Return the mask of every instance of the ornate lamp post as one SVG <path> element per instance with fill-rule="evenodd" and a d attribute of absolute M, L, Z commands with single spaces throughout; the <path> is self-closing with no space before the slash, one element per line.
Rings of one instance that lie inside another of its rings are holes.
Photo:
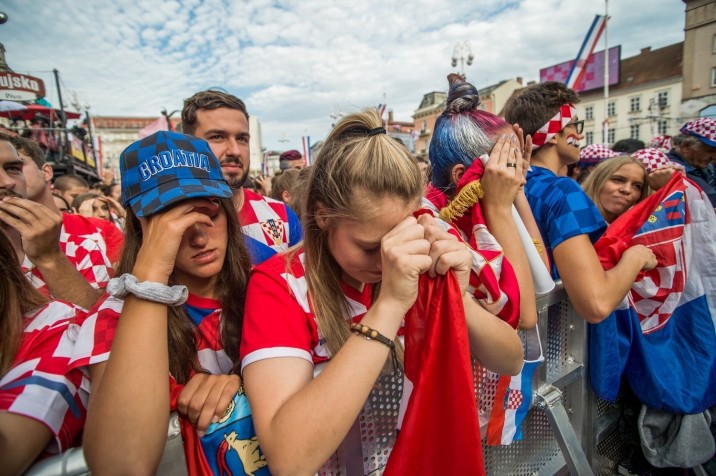
<path fill-rule="evenodd" d="M 460 73 L 465 79 L 465 73 L 464 69 L 465 61 L 469 67 L 474 60 L 474 56 L 471 50 L 469 41 L 467 40 L 461 42 L 457 42 L 454 46 L 452 57 L 452 67 L 457 67 L 458 61 L 459 59 L 460 63 Z"/>

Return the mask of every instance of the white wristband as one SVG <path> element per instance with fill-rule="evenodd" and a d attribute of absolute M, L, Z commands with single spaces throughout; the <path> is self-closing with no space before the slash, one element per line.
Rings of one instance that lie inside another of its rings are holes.
<path fill-rule="evenodd" d="M 185 303 L 188 297 L 188 290 L 186 286 L 180 285 L 168 286 L 161 283 L 153 282 L 149 281 L 139 282 L 136 277 L 128 273 L 126 273 L 119 277 L 111 279 L 107 287 L 107 291 L 112 297 L 124 298 L 129 294 L 145 300 L 173 306 L 177 306 Z"/>

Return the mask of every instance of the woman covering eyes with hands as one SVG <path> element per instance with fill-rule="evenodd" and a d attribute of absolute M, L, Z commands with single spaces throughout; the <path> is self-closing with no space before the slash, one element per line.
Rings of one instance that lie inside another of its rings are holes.
<path fill-rule="evenodd" d="M 337 124 L 324 144 L 310 174 L 302 212 L 304 229 L 304 244 L 257 266 L 250 279 L 241 348 L 242 371 L 259 441 L 273 474 L 313 474 L 334 454 L 362 408 L 390 356 L 390 345 L 401 332 L 403 318 L 416 300 L 420 274 L 444 274 L 452 270 L 459 281 L 471 352 L 486 367 L 499 373 L 517 373 L 522 362 L 521 342 L 510 326 L 480 306 L 467 290 L 473 258 L 468 246 L 428 213 L 414 219 L 414 213 L 419 207 L 424 184 L 416 162 L 405 147 L 386 135 L 377 112 L 369 110 L 348 116 Z M 367 340 L 350 325 L 359 323 L 382 337 Z M 321 373 L 314 378 L 314 365 L 323 364 Z"/>

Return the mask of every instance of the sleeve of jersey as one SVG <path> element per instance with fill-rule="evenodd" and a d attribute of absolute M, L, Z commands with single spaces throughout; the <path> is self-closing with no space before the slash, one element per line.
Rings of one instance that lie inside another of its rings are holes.
<path fill-rule="evenodd" d="M 73 316 L 76 309 L 65 303 L 51 303 L 42 313 L 35 316 L 23 335 L 23 341 L 13 365 L 0 381 L 0 410 L 30 418 L 44 424 L 55 437 L 55 441 L 47 447 L 48 452 L 55 453 L 63 451 L 74 444 L 83 427 L 86 415 L 86 399 L 80 391 L 83 377 L 82 371 L 70 368 L 69 363 L 72 347 L 72 341 L 67 333 L 72 319 L 61 315 L 68 312 Z M 47 325 L 40 325 L 37 321 L 44 321 Z"/>
<path fill-rule="evenodd" d="M 117 263 L 121 257 L 124 239 L 124 235 L 114 224 L 107 221 L 104 227 L 103 234 L 107 247 L 107 256 L 111 264 Z"/>
<path fill-rule="evenodd" d="M 583 234 L 588 234 L 591 242 L 595 242 L 606 228 L 606 224 L 598 209 L 577 183 L 570 179 L 554 181 L 554 187 L 547 190 L 544 199 L 547 205 L 546 210 L 550 214 L 544 221 L 552 251 L 560 244 L 570 238 Z"/>
<path fill-rule="evenodd" d="M 290 207 L 286 206 L 287 217 L 289 224 L 289 246 L 294 246 L 300 242 L 303 238 L 301 222 L 295 213 Z"/>
<path fill-rule="evenodd" d="M 80 328 L 74 344 L 70 364 L 72 368 L 81 368 L 107 361 L 109 355 L 124 301 L 120 299 L 105 295 L 89 312 L 80 323 Z"/>
<path fill-rule="evenodd" d="M 96 242 L 86 237 L 75 249 L 73 259 L 76 268 L 93 288 L 100 289 L 105 289 L 111 277 L 111 264 L 104 253 L 99 247 Z"/>
<path fill-rule="evenodd" d="M 311 344 L 311 333 L 307 320 L 312 317 L 307 314 L 289 289 L 289 283 L 278 271 L 262 266 L 255 269 L 249 280 L 240 348 L 241 369 L 259 360 L 281 357 L 295 357 L 304 359 L 312 363 Z M 302 278 L 288 277 L 288 279 L 305 282 Z M 271 260 L 271 264 L 277 260 Z"/>

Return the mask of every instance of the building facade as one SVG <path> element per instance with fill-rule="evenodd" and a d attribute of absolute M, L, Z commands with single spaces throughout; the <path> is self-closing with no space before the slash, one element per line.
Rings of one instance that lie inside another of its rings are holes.
<path fill-rule="evenodd" d="M 681 112 L 685 121 L 697 117 L 716 117 L 716 0 L 685 0 L 685 37 L 683 49 L 683 83 Z"/>
<path fill-rule="evenodd" d="M 620 60 L 620 75 L 618 83 L 609 87 L 608 100 L 604 100 L 604 91 L 600 89 L 580 93 L 581 102 L 577 106 L 578 117 L 585 120 L 584 133 L 584 145 L 595 143 L 613 144 L 618 140 L 630 138 L 641 140 L 647 143 L 656 135 L 676 135 L 684 120 L 681 115 L 683 42 L 653 50 L 649 47 L 641 49 L 641 54 Z"/>
<path fill-rule="evenodd" d="M 93 116 L 94 133 L 98 138 L 99 146 L 103 159 L 103 180 L 108 183 L 120 181 L 119 170 L 119 156 L 124 149 L 138 139 L 138 134 L 140 130 L 154 123 L 161 118 L 155 117 L 100 116 Z M 263 148 L 262 144 L 261 125 L 257 117 L 251 116 L 249 120 L 250 142 L 250 174 L 257 175 L 261 172 L 262 166 Z M 171 118 L 172 130 L 181 131 L 181 125 L 179 117 Z M 278 159 L 277 157 L 273 168 L 278 169 Z"/>
<path fill-rule="evenodd" d="M 103 160 L 103 181 L 110 183 L 120 181 L 119 170 L 119 156 L 123 150 L 138 139 L 138 132 L 142 129 L 159 120 L 159 117 L 111 116 L 92 116 L 93 134 L 97 137 L 98 147 Z M 179 123 L 179 119 L 171 119 L 174 130 Z"/>
<path fill-rule="evenodd" d="M 430 142 L 436 121 L 439 116 L 445 109 L 446 105 L 447 93 L 435 91 L 424 95 L 422 100 L 418 108 L 413 115 L 413 122 L 415 141 L 415 156 L 428 158 L 428 151 Z"/>

